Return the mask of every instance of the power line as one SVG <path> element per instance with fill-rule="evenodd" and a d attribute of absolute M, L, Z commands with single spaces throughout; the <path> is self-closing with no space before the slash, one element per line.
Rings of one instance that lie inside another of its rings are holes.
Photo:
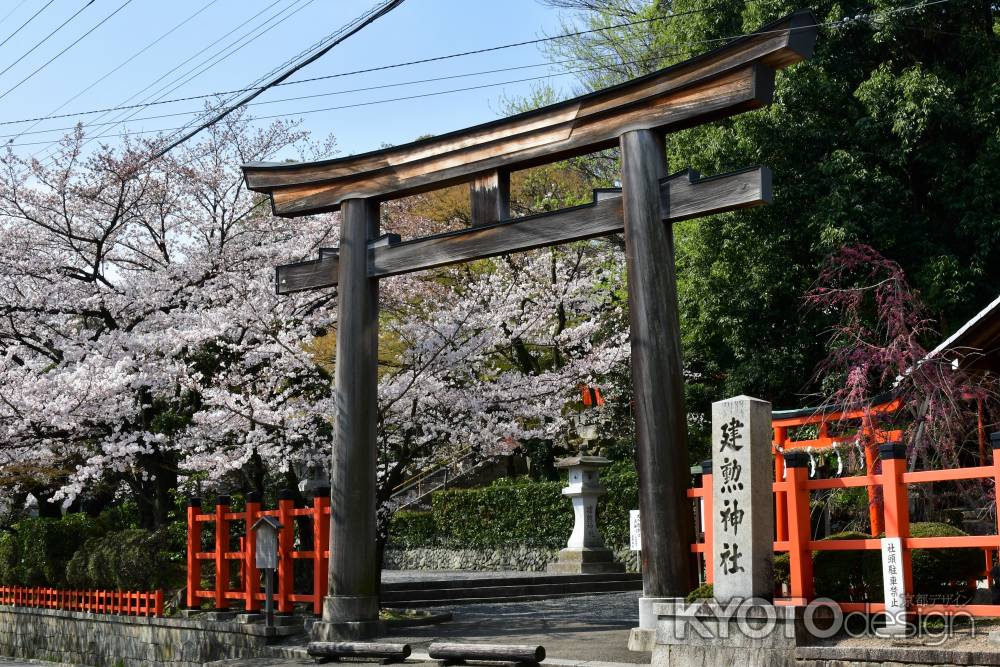
<path fill-rule="evenodd" d="M 95 2 L 95 0 L 88 0 L 85 4 L 56 28 L 46 35 L 43 39 L 38 42 L 16 60 L 0 72 L 0 77 L 41 46 L 48 40 Z"/>
<path fill-rule="evenodd" d="M 275 86 L 287 86 L 381 71 L 469 56 L 540 43 L 622 28 L 691 14 L 708 12 L 715 7 L 707 7 L 701 9 L 627 22 L 613 25 L 530 40 L 522 41 L 421 59 L 297 80 L 280 82 Z M 140 104 L 118 106 L 64 114 L 6 121 L 0 121 L 0 126 L 14 124 L 103 113 L 112 111 L 132 109 L 178 102 L 210 98 L 252 91 L 258 89 L 253 87 L 243 88 L 175 98 Z"/>
<path fill-rule="evenodd" d="M 34 123 L 18 136 L 30 133 L 42 120 L 53 117 L 53 115 L 78 98 L 89 91 L 112 75 L 119 71 L 148 50 L 211 7 L 220 0 L 212 0 L 180 22 L 115 67 L 94 81 L 54 109 L 45 117 L 38 119 L 33 119 Z"/>
<path fill-rule="evenodd" d="M 418 94 L 343 105 L 260 116 L 254 119 L 263 120 L 368 106 L 410 100 L 539 80 L 606 69 L 611 67 L 604 65 L 539 76 Z M 793 31 L 810 29 L 816 27 L 842 27 L 854 22 L 876 23 L 886 15 L 921 9 L 925 7 L 951 2 L 953 0 L 931 0 L 920 4 L 886 11 L 882 16 L 873 14 L 861 14 L 843 19 L 801 26 L 790 29 Z M 675 47 L 714 43 L 721 41 L 727 41 L 748 35 L 773 34 L 789 32 L 788 28 L 779 30 L 741 34 L 724 37 L 676 43 Z M 116 137 L 152 134 L 181 130 L 188 126 L 136 132 L 125 132 L 109 136 Z M 432 81 L 493 72 L 483 72 L 433 78 L 424 81 Z M 369 87 L 377 89 L 423 82 L 418 81 Z M 12 146 L 24 146 L 54 143 L 50 141 L 41 141 L 8 145 Z M 321 97 L 356 91 L 335 91 L 333 92 L 302 97 Z M 616 63 L 616 65 L 628 65 L 641 64 L 649 60 Z M 661 58 L 666 55 L 678 55 L 680 50 L 665 54 L 656 54 L 652 59 Z M 188 114 L 182 113 L 144 118 L 145 120 Z M 499 69 L 494 71 L 502 71 L 527 68 L 535 65 Z M 288 101 L 301 98 L 287 99 L 256 103 L 264 104 Z"/>
<path fill-rule="evenodd" d="M 80 42 L 99 28 L 123 9 L 135 0 L 125 0 L 120 6 L 107 16 L 88 30 L 58 53 L 18 82 L 17 84 L 0 94 L 0 101 L 24 83 L 33 77 Z"/>
<path fill-rule="evenodd" d="M 0 47 L 1 47 L 22 30 L 26 26 L 54 2 L 54 0 L 50 0 L 38 10 L 0 43 Z"/>
<path fill-rule="evenodd" d="M 859 14 L 854 17 L 847 17 L 840 20 L 814 24 L 810 26 L 803 26 L 799 29 L 807 29 L 813 27 L 842 27 L 853 22 L 866 21 L 874 25 L 881 17 L 871 14 L 867 15 Z M 952 0 L 931 0 L 919 4 L 887 11 L 886 14 L 892 14 L 901 13 L 935 5 L 947 3 Z M 267 199 L 261 199 L 251 206 L 233 221 L 238 221 L 248 216 L 268 201 Z M 725 41 L 754 33 L 744 33 L 745 34 L 719 39 Z M 701 43 L 709 43 L 719 41 L 718 39 L 701 40 Z M 657 54 L 656 58 L 661 57 L 665 54 Z M 776 33 L 785 31 L 768 31 Z M 621 64 L 636 64 L 634 63 L 619 63 Z M 310 113 L 324 110 L 314 110 Z M 676 44 L 673 46 L 680 46 L 683 44 Z M 492 84 L 496 86 L 505 84 Z M 562 74 L 569 74 L 569 71 Z"/>
<path fill-rule="evenodd" d="M 576 60 L 565 60 L 508 67 L 457 74 L 349 89 L 248 103 L 247 107 L 260 106 L 300 100 L 400 87 L 490 74 L 561 65 L 577 62 Z M 204 110 L 190 110 L 185 111 L 133 118 L 127 121 L 111 121 L 100 123 L 90 123 L 89 127 L 115 125 L 126 122 L 136 122 L 183 116 L 191 116 L 202 112 Z M 75 126 L 60 127 L 34 131 L 22 131 L 16 134 L 0 134 L 0 138 L 17 138 L 21 136 L 32 134 L 43 134 L 55 132 L 64 132 L 74 130 Z M 615 63 L 620 65 L 639 64 L 640 60 L 626 63 Z M 551 76 L 561 75 L 556 73 Z"/>
<path fill-rule="evenodd" d="M 321 48 L 317 52 L 292 66 L 258 89 L 249 93 L 228 108 L 220 112 L 213 117 L 157 152 L 152 156 L 154 160 L 164 155 L 175 147 L 186 141 L 200 132 L 218 122 L 237 109 L 255 98 L 271 87 L 280 83 L 323 56 L 344 41 L 387 14 L 402 5 L 405 0 L 388 0 L 380 6 L 366 13 L 344 28 L 342 32 L 327 45 Z"/>
<path fill-rule="evenodd" d="M 286 0 L 275 0 L 259 11 L 181 62 L 138 91 L 127 98 L 121 104 L 123 105 L 138 97 L 172 74 L 228 38 L 232 34 L 251 23 L 277 5 Z M 233 46 L 243 40 L 291 9 L 295 8 L 289 15 L 284 17 L 282 21 L 294 14 L 315 0 L 311 0 L 296 8 L 303 0 L 293 0 L 292 4 L 280 10 L 257 26 L 251 29 L 226 46 L 212 54 L 180 75 L 140 100 L 140 103 L 144 103 L 154 96 L 162 93 L 160 92 L 194 70 L 222 54 Z M 234 52 L 234 51 L 205 67 L 193 76 L 195 76 L 216 65 Z M 88 138 L 87 143 L 104 135 L 102 133 L 94 137 Z M 102 112 L 96 120 L 107 116 L 107 112 Z M 250 42 L 260 36 L 260 34 L 251 38 Z M 130 108 L 135 108 L 140 105 L 134 105 Z"/>
<path fill-rule="evenodd" d="M 29 0 L 21 0 L 17 4 L 0 19 L 0 23 L 3 23 L 5 21 Z"/>

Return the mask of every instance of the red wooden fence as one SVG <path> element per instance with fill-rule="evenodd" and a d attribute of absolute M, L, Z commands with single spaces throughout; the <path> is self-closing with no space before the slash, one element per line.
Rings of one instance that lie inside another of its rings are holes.
<path fill-rule="evenodd" d="M 35 587 L 0 586 L 0 605 L 4 605 L 109 614 L 140 616 L 163 616 L 164 594 L 162 590 L 148 592 L 89 590 L 82 591 Z"/>
<path fill-rule="evenodd" d="M 248 493 L 244 512 L 230 512 L 231 498 L 220 495 L 212 512 L 202 512 L 200 499 L 190 498 L 187 514 L 188 531 L 187 550 L 187 607 L 199 607 L 203 600 L 211 600 L 215 609 L 228 609 L 232 601 L 240 601 L 247 612 L 260 610 L 264 595 L 260 573 L 255 564 L 255 537 L 251 527 L 262 516 L 275 516 L 283 527 L 278 536 L 279 566 L 276 574 L 277 586 L 275 608 L 278 613 L 291 613 L 293 603 L 310 603 L 315 614 L 321 614 L 323 600 L 327 591 L 327 567 L 329 556 L 329 527 L 330 505 L 329 489 L 316 489 L 312 507 L 296 508 L 290 492 L 279 492 L 278 509 L 262 510 L 259 494 Z M 297 559 L 312 561 L 312 593 L 303 594 L 294 592 L 294 563 Z M 312 542 L 308 550 L 296 549 L 296 520 L 308 520 L 312 526 Z M 202 535 L 206 524 L 214 524 L 214 549 L 202 551 Z M 213 588 L 202 588 L 202 562 L 214 564 Z M 234 549 L 231 527 L 235 525 L 243 536 Z M 239 587 L 232 585 L 231 566 L 234 562 L 238 570 Z"/>
<path fill-rule="evenodd" d="M 809 480 L 808 454 L 800 449 L 815 441 L 792 443 L 787 440 L 787 425 L 774 420 L 775 445 L 783 445 L 784 453 L 776 453 L 774 490 L 776 507 L 776 529 L 775 552 L 788 552 L 790 567 L 789 597 L 775 601 L 786 604 L 802 604 L 814 598 L 812 560 L 813 551 L 841 551 L 882 550 L 879 538 L 821 541 L 812 539 L 810 516 L 810 495 L 812 491 L 867 487 L 870 499 L 880 498 L 879 502 L 870 502 L 870 527 L 872 535 L 902 538 L 905 583 L 908 594 L 913 595 L 911 559 L 912 549 L 975 548 L 984 550 L 984 578 L 988 576 L 993 557 L 1000 547 L 1000 535 L 911 538 L 908 496 L 910 485 L 961 480 L 988 479 L 1000 490 L 1000 438 L 993 439 L 993 456 L 990 464 L 946 470 L 906 471 L 905 446 L 898 442 L 899 432 L 863 433 L 879 445 L 866 447 L 865 475 Z M 705 554 L 712 554 L 712 470 L 706 465 L 699 486 L 688 491 L 688 497 L 701 504 L 703 539 L 690 547 L 705 567 L 706 582 L 712 582 L 712 562 L 705 562 Z M 976 616 L 1000 617 L 1000 605 L 948 605 L 912 604 L 910 610 L 919 613 L 960 611 Z M 885 610 L 882 603 L 839 602 L 844 611 L 878 612 Z M 842 415 L 826 415 L 813 418 L 813 423 L 851 417 Z M 881 461 L 881 472 L 873 472 L 877 461 Z M 862 429 L 870 429 L 870 422 L 865 422 Z M 826 429 L 821 429 L 819 438 L 824 438 Z M 1000 515 L 996 531 L 1000 534 Z"/>

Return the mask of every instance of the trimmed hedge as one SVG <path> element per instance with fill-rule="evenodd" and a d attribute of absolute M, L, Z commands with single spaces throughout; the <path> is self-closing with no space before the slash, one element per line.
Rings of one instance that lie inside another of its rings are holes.
<path fill-rule="evenodd" d="M 158 588 L 177 588 L 183 580 L 183 572 L 174 557 L 178 547 L 168 530 L 152 531 L 140 529 L 126 529 L 88 540 L 78 549 L 66 568 L 67 583 L 74 588 L 88 589 L 151 590 Z"/>
<path fill-rule="evenodd" d="M 423 546 L 433 542 L 436 532 L 436 528 L 432 512 L 412 511 L 402 510 L 395 513 L 390 522 L 389 532 L 391 540 L 394 546 L 407 547 L 414 547 Z"/>
<path fill-rule="evenodd" d="M 533 482 L 526 479 L 503 478 L 486 488 L 439 491 L 432 495 L 432 512 L 397 512 L 390 524 L 390 545 L 399 547 L 448 546 L 459 548 L 485 548 L 515 544 L 545 548 L 562 548 L 572 530 L 573 516 L 570 502 L 561 492 L 565 482 Z M 597 522 L 602 535 L 610 548 L 627 545 L 629 540 L 628 511 L 638 506 L 638 477 L 630 462 L 619 462 L 608 468 L 602 476 L 602 482 L 608 492 L 599 500 Z"/>
<path fill-rule="evenodd" d="M 859 551 L 818 551 L 813 553 L 815 594 L 820 597 L 828 597 L 840 602 L 879 600 L 883 594 L 881 555 L 878 550 Z M 984 563 L 981 549 L 960 548 L 956 549 L 913 549 L 911 558 L 914 590 L 911 595 L 959 594 L 968 592 L 968 581 L 983 575 Z M 963 531 L 948 524 L 931 522 L 911 523 L 911 537 L 943 537 L 968 535 Z M 775 578 L 788 583 L 788 554 L 783 554 L 775 558 Z M 845 532 L 829 536 L 823 540 L 870 539 L 869 533 Z"/>

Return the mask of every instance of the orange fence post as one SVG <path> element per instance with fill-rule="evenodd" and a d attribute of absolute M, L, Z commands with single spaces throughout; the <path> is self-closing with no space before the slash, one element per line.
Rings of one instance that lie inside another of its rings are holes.
<path fill-rule="evenodd" d="M 775 509 L 775 528 L 777 541 L 786 541 L 788 537 L 787 494 L 783 491 L 775 491 L 774 495 Z M 783 448 L 788 439 L 788 427 L 774 427 L 774 483 L 783 482 L 785 470 L 783 457 L 779 455 L 779 448 Z"/>
<path fill-rule="evenodd" d="M 992 458 L 994 470 L 994 499 L 997 530 L 997 534 L 1000 535 L 1000 502 L 1000 432 L 995 432 L 990 435 L 990 440 L 992 451 Z M 990 561 L 987 565 L 987 572 L 991 577 L 992 560 L 993 552 L 989 554 Z"/>
<path fill-rule="evenodd" d="M 805 485 L 808 480 L 808 455 L 801 451 L 791 451 L 784 454 L 784 466 L 786 470 L 786 485 L 788 521 L 788 530 L 790 577 L 790 594 L 796 604 L 806 604 L 813 596 L 813 571 L 812 554 L 808 544 L 811 538 L 810 503 L 810 493 Z"/>
<path fill-rule="evenodd" d="M 913 595 L 911 559 L 911 550 L 906 546 L 905 539 L 910 537 L 910 525 L 908 495 L 908 486 L 901 480 L 906 467 L 906 446 L 899 442 L 890 442 L 879 446 L 879 452 L 882 463 L 882 490 L 885 537 L 897 537 L 904 538 L 901 557 L 903 568 L 905 588 L 908 595 Z"/>
<path fill-rule="evenodd" d="M 197 593 L 200 588 L 201 574 L 200 561 L 197 555 L 201 547 L 201 525 L 197 518 L 201 508 L 201 498 L 192 497 L 188 499 L 187 514 L 187 571 L 186 600 L 188 608 L 195 608 L 199 606 Z"/>
<path fill-rule="evenodd" d="M 326 595 L 328 579 L 328 560 L 325 555 L 328 546 L 329 536 L 329 519 L 326 511 L 330 504 L 330 487 L 319 487 L 314 489 L 312 518 L 313 522 L 313 611 L 315 615 L 322 615 L 324 599 Z"/>
<path fill-rule="evenodd" d="M 278 520 L 282 526 L 278 539 L 279 555 L 277 576 L 278 582 L 276 609 L 278 613 L 292 613 L 291 595 L 293 594 L 294 578 L 294 563 L 292 554 L 294 547 L 294 519 L 291 512 L 294 508 L 293 492 L 287 488 L 278 492 Z"/>
<path fill-rule="evenodd" d="M 229 581 L 229 563 L 225 556 L 229 548 L 229 523 L 224 516 L 230 510 L 231 498 L 227 495 L 220 495 L 217 499 L 215 509 L 215 550 L 214 554 L 215 564 L 215 609 L 222 610 L 228 608 L 229 602 L 226 597 Z"/>
<path fill-rule="evenodd" d="M 703 518 L 705 550 L 703 554 L 705 565 L 705 582 L 711 584 L 714 578 L 713 573 L 714 569 L 712 561 L 714 540 L 713 529 L 713 472 L 711 459 L 702 462 L 702 479 L 701 486 L 703 490 Z"/>
<path fill-rule="evenodd" d="M 864 448 L 866 470 L 869 475 L 874 475 L 874 468 L 878 460 L 876 453 L 877 444 L 876 432 L 869 415 L 862 417 L 861 438 Z M 874 485 L 868 485 L 867 491 L 869 510 L 870 534 L 874 537 L 879 536 L 884 530 L 884 523 L 879 501 L 878 488 Z"/>
<path fill-rule="evenodd" d="M 157 617 L 162 617 L 164 612 L 164 592 L 161 588 L 155 591 L 155 600 L 154 605 L 153 615 Z"/>
<path fill-rule="evenodd" d="M 243 579 L 245 587 L 245 611 L 252 612 L 259 610 L 261 606 L 258 597 L 260 582 L 259 572 L 256 567 L 256 534 L 253 528 L 261 510 L 261 497 L 258 492 L 253 491 L 246 493 L 245 527 L 243 571 Z"/>

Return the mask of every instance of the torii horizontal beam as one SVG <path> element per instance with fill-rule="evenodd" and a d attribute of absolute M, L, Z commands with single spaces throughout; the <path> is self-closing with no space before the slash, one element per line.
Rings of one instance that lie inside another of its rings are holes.
<path fill-rule="evenodd" d="M 621 196 L 616 192 L 601 190 L 590 204 L 402 242 L 393 234 L 370 243 L 368 276 L 372 278 L 380 278 L 441 267 L 446 265 L 622 232 L 624 224 Z M 771 199 L 771 174 L 769 168 L 757 166 L 746 170 L 703 179 L 693 170 L 685 170 L 663 179 L 660 185 L 661 209 L 665 223 L 769 203 Z M 279 294 L 337 286 L 339 263 L 336 249 L 322 249 L 319 259 L 281 266 L 276 268 L 276 285 Z"/>
<path fill-rule="evenodd" d="M 816 37 L 816 19 L 809 10 L 800 10 L 718 49 L 620 85 L 507 118 L 404 145 L 338 159 L 306 163 L 252 163 L 243 166 L 248 189 L 269 194 L 275 215 L 294 217 L 338 209 L 343 200 L 354 198 L 387 200 L 469 181 L 499 171 L 509 172 L 617 146 L 618 138 L 627 131 L 643 129 L 671 132 L 767 105 L 772 100 L 774 71 L 800 61 L 811 55 Z"/>

